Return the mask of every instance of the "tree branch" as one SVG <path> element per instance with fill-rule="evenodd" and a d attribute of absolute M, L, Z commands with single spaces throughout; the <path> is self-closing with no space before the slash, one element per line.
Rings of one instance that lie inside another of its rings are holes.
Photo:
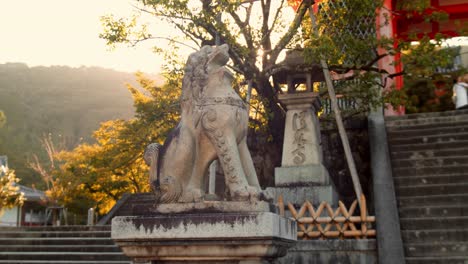
<path fill-rule="evenodd" d="M 230 47 L 229 52 L 231 58 L 235 64 L 241 66 L 242 73 L 246 74 L 248 71 L 245 64 L 245 58 L 241 55 L 242 47 L 238 42 L 234 41 L 235 39 L 225 27 L 222 33 L 218 28 L 223 28 L 225 25 L 221 23 L 220 25 L 214 25 L 208 20 L 202 19 L 197 20 L 193 20 L 194 23 L 208 32 L 212 37 L 212 38 L 216 38 L 217 32 L 222 43 L 228 43 Z M 203 11 L 210 17 L 216 17 L 216 15 L 213 11 L 212 6 L 207 6 Z"/>
<path fill-rule="evenodd" d="M 271 52 L 270 55 L 270 61 L 275 62 L 277 59 L 280 53 L 286 46 L 290 41 L 295 34 L 296 34 L 297 30 L 299 27 L 307 10 L 311 4 L 311 0 L 303 0 L 296 14 L 294 19 L 287 32 L 280 39 L 280 40 Z"/>
<path fill-rule="evenodd" d="M 229 13 L 239 27 L 246 42 L 248 48 L 250 49 L 254 49 L 253 44 L 252 35 L 247 24 L 240 19 L 240 18 L 234 11 L 230 10 L 229 9 Z"/>
<path fill-rule="evenodd" d="M 284 6 L 285 0 L 282 0 L 280 5 L 276 11 L 275 14 L 273 21 L 273 23 L 271 27 L 267 33 L 266 33 L 264 37 L 269 37 L 273 31 L 276 25 L 277 25 L 276 21 L 278 21 L 279 15 Z"/>
<path fill-rule="evenodd" d="M 160 12 L 155 11 L 153 12 L 149 10 L 139 7 L 133 4 L 131 4 L 132 7 L 142 12 L 158 17 L 170 18 L 174 18 L 187 21 L 191 21 L 192 18 L 190 17 L 186 17 L 180 16 L 173 14 L 168 15 L 168 14 Z M 154 6 L 153 8 L 155 8 Z"/>
<path fill-rule="evenodd" d="M 263 17 L 261 32 L 263 37 L 262 36 L 261 44 L 263 52 L 262 57 L 262 65 L 266 65 L 266 64 L 268 60 L 268 51 L 271 50 L 271 40 L 269 35 L 268 34 L 270 30 L 268 24 L 270 12 L 271 2 L 271 0 L 266 0 L 266 2 L 263 0 L 261 2 Z"/>
<path fill-rule="evenodd" d="M 132 40 L 129 40 L 132 46 L 136 46 L 139 43 L 147 40 L 156 39 L 161 39 L 176 43 L 180 45 L 182 45 L 196 51 L 199 49 L 193 47 L 189 45 L 184 43 L 184 42 L 179 41 L 172 38 L 166 37 L 144 37 L 144 38 Z"/>

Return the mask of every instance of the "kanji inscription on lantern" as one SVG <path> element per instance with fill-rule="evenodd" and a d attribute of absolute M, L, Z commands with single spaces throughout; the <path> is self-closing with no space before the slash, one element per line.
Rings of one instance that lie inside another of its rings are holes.
<path fill-rule="evenodd" d="M 293 145 L 294 143 L 296 147 L 293 151 L 292 149 L 292 153 L 294 156 L 293 161 L 296 165 L 300 165 L 304 163 L 306 158 L 305 153 L 304 155 L 305 145 L 306 141 L 304 137 L 304 131 L 306 128 L 306 124 L 305 117 L 307 113 L 306 111 L 302 111 L 298 113 L 294 113 L 292 121 L 292 125 L 294 133 L 294 138 Z"/>
<path fill-rule="evenodd" d="M 279 101 L 285 105 L 287 110 L 286 114 L 285 133 L 283 147 L 282 166 L 275 168 L 275 186 L 298 186 L 302 184 L 306 185 L 311 184 L 324 186 L 330 184 L 328 173 L 322 162 L 322 155 L 319 124 L 316 112 L 318 107 L 315 103 L 319 94 L 310 92 L 302 92 L 300 93 L 290 93 L 278 95 Z"/>

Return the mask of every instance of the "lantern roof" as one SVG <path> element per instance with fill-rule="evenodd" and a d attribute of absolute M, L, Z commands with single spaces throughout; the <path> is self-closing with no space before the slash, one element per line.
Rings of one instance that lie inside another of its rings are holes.
<path fill-rule="evenodd" d="M 306 75 L 310 73 L 312 82 L 321 82 L 325 81 L 323 74 L 322 68 L 316 63 L 309 64 L 305 62 L 304 56 L 303 49 L 297 48 L 296 49 L 290 50 L 286 52 L 286 57 L 282 62 L 278 63 L 273 72 L 272 75 L 277 83 L 282 84 L 286 84 L 288 81 L 288 76 L 294 78 L 297 82 L 306 83 Z"/>

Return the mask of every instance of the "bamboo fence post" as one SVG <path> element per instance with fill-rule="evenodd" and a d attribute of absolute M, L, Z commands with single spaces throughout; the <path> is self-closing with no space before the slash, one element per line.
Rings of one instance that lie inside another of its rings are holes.
<path fill-rule="evenodd" d="M 366 237 L 367 229 L 367 215 L 366 200 L 364 195 L 362 194 L 360 198 L 361 202 L 360 212 L 361 218 L 361 230 L 363 234 L 364 237 Z"/>
<path fill-rule="evenodd" d="M 351 174 L 354 189 L 357 198 L 360 205 L 361 206 L 359 198 L 362 193 L 362 188 L 360 184 L 358 175 L 354 160 L 351 151 L 348 138 L 344 127 L 339 108 L 337 102 L 336 96 L 329 69 L 325 59 L 321 58 L 320 61 L 321 67 L 322 67 L 330 98 L 332 108 L 334 112 L 340 137 L 341 138 L 348 166 Z M 318 31 L 315 24 L 316 23 L 314 13 L 312 6 L 309 6 L 309 14 L 314 34 L 318 37 Z"/>
<path fill-rule="evenodd" d="M 375 216 L 369 216 L 367 212 L 367 204 L 365 196 L 361 195 L 359 199 L 354 200 L 348 210 L 342 201 L 338 201 L 338 207 L 334 210 L 328 202 L 322 201 L 316 210 L 309 201 L 305 201 L 297 211 L 295 207 L 292 203 L 287 203 L 287 208 L 290 212 L 293 219 L 297 222 L 298 230 L 298 239 L 307 240 L 315 238 L 321 239 L 334 238 L 344 239 L 350 237 L 359 239 L 376 236 L 376 230 L 372 228 L 371 223 L 375 223 Z M 281 215 L 285 214 L 286 207 L 282 195 L 278 199 L 277 205 Z M 358 216 L 353 215 L 360 199 L 362 205 Z M 360 229 L 356 228 L 356 223 L 361 224 Z"/>
<path fill-rule="evenodd" d="M 279 210 L 279 214 L 284 217 L 285 215 L 284 204 L 283 197 L 281 194 L 278 198 L 278 204 Z"/>

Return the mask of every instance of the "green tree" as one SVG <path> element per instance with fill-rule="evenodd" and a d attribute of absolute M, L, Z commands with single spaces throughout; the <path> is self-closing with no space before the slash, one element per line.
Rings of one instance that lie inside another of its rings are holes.
<path fill-rule="evenodd" d="M 24 194 L 19 191 L 19 187 L 15 184 L 19 182 L 19 180 L 16 176 L 13 170 L 8 170 L 8 168 L 0 167 L 0 214 L 3 209 L 8 209 L 13 207 L 17 205 L 22 205 L 24 200 Z M 0 110 L 0 128 L 6 120 L 4 113 Z"/>
<path fill-rule="evenodd" d="M 269 0 L 249 1 L 190 1 L 175 0 L 169 1 L 136 1 L 138 9 L 170 22 L 197 46 L 214 43 L 216 39 L 231 46 L 230 55 L 233 62 L 232 69 L 241 75 L 242 81 L 251 82 L 266 113 L 267 124 L 278 153 L 282 142 L 283 111 L 275 99 L 280 88 L 270 82 L 271 73 L 275 68 L 280 52 L 294 43 L 304 42 L 306 53 L 313 61 L 321 55 L 326 58 L 334 71 L 345 76 L 346 80 L 359 80 L 357 84 L 346 82 L 339 86 L 342 91 L 360 99 L 363 106 L 381 103 L 377 86 L 383 84 L 376 79 L 393 77 L 375 67 L 377 61 L 404 49 L 404 43 L 395 50 L 391 39 L 377 39 L 375 35 L 375 10 L 381 6 L 381 1 L 365 0 L 341 0 L 353 9 L 338 9 L 335 14 L 337 18 L 319 13 L 317 17 L 319 37 L 312 36 L 306 13 L 312 1 L 302 1 L 289 27 L 284 27 L 282 16 L 287 8 L 287 0 L 274 2 Z M 61 187 L 57 190 L 67 190 L 67 194 L 60 197 L 64 204 L 82 212 L 89 207 L 97 207 L 100 213 L 105 213 L 124 192 L 140 192 L 148 190 L 146 173 L 148 169 L 142 159 L 142 152 L 150 142 L 161 142 L 178 121 L 182 67 L 175 53 L 178 45 L 185 40 L 173 38 L 170 42 L 174 49 L 165 55 L 170 65 L 165 68 L 167 83 L 160 88 L 140 74 L 138 78 L 141 88 L 128 86 L 133 96 L 136 115 L 132 120 L 116 120 L 105 122 L 94 134 L 96 144 L 83 144 L 71 151 L 61 153 L 56 156 L 60 163 L 54 174 Z M 146 27 L 138 28 L 137 19 L 117 19 L 111 16 L 103 17 L 104 31 L 101 35 L 111 45 L 122 43 L 133 45 L 145 40 L 165 38 L 148 33 Z M 352 31 L 359 27 L 364 32 L 368 27 L 373 34 L 364 34 L 358 38 Z M 301 39 L 297 33 L 301 25 L 303 30 Z M 385 53 L 379 53 L 378 48 L 384 49 Z M 258 17 L 258 23 L 253 21 Z"/>
<path fill-rule="evenodd" d="M 377 38 L 376 11 L 382 8 L 382 0 L 337 0 L 320 2 L 320 10 L 317 15 L 318 36 L 312 34 L 311 23 L 307 12 L 313 1 L 284 0 L 232 1 L 201 0 L 197 1 L 177 0 L 134 0 L 135 8 L 141 12 L 167 22 L 180 32 L 183 37 L 161 35 L 150 31 L 148 25 L 140 24 L 137 16 L 130 18 L 117 18 L 111 15 L 101 18 L 104 29 L 100 37 L 106 40 L 108 45 L 114 47 L 118 44 L 136 45 L 142 41 L 159 40 L 166 40 L 172 48 L 168 49 L 160 45 L 154 49 L 159 52 L 172 52 L 182 46 L 192 46 L 199 47 L 206 44 L 227 43 L 230 47 L 230 56 L 233 62 L 232 69 L 241 76 L 241 82 L 245 84 L 250 83 L 258 96 L 258 108 L 263 110 L 261 117 L 266 120 L 267 134 L 271 135 L 269 144 L 274 147 L 273 153 L 281 153 L 284 125 L 284 109 L 277 100 L 277 94 L 281 92 L 278 85 L 271 81 L 271 75 L 277 66 L 278 59 L 282 51 L 299 43 L 305 45 L 305 51 L 310 63 L 317 62 L 319 57 L 324 57 L 337 76 L 345 76 L 343 80 L 335 83 L 338 92 L 358 103 L 359 108 L 348 114 L 365 113 L 371 108 L 382 104 L 381 92 L 387 80 L 403 74 L 409 78 L 404 87 L 410 87 L 412 82 L 411 78 L 421 77 L 416 72 L 413 62 L 426 58 L 442 58 L 422 65 L 433 70 L 447 65 L 451 58 L 449 52 L 440 49 L 443 37 L 438 35 L 434 44 L 427 39 L 422 37 L 420 46 L 411 46 L 406 42 L 401 42 L 395 47 L 393 38 Z M 403 57 L 405 67 L 402 73 L 390 74 L 375 66 L 383 58 L 408 50 L 413 50 Z M 430 1 L 419 0 L 415 1 L 399 1 L 398 12 L 423 13 L 428 7 Z M 407 94 L 406 89 L 386 95 L 387 101 L 396 105 L 407 105 L 411 108 Z M 445 20 L 447 16 L 439 12 L 429 12 L 425 18 L 427 22 Z M 290 3 L 295 3 L 297 10 L 293 16 L 286 19 Z M 426 49 L 422 56 L 416 51 L 430 46 L 430 52 Z M 434 78 L 434 74 L 422 76 L 426 79 Z M 279 165 L 280 158 L 275 158 L 272 163 Z M 321 93 L 326 95 L 326 87 L 322 86 Z M 252 120 L 254 124 L 259 124 L 258 120 Z"/>
<path fill-rule="evenodd" d="M 17 176 L 26 187 L 34 185 L 38 190 L 46 187 L 41 181 L 41 177 L 28 167 L 28 163 L 33 160 L 33 154 L 37 155 L 40 161 L 47 165 L 48 158 L 41 141 L 44 135 L 52 134 L 57 147 L 64 142 L 68 150 L 81 142 L 93 142 L 92 132 L 98 128 L 100 123 L 109 119 L 122 118 L 131 118 L 134 114 L 132 107 L 132 100 L 129 93 L 125 88 L 126 81 L 136 85 L 134 73 L 126 73 L 95 67 L 87 67 L 73 68 L 62 66 L 42 67 L 44 66 L 30 67 L 24 64 L 14 63 L 0 64 L 0 109 L 5 113 L 7 121 L 0 131 L 0 155 L 7 155 L 9 159 L 9 165 L 14 168 Z"/>
<path fill-rule="evenodd" d="M 67 197 L 70 190 L 70 186 L 62 184 L 60 178 L 56 177 L 57 169 L 59 165 L 59 161 L 57 159 L 59 153 L 66 150 L 66 142 L 62 141 L 58 143 L 55 142 L 52 134 L 47 134 L 49 135 L 45 135 L 40 139 L 43 149 L 47 155 L 47 162 L 41 162 L 37 154 L 32 154 L 33 160 L 29 162 L 28 166 L 34 171 L 41 176 L 41 178 L 45 186 L 45 194 L 47 198 L 44 202 L 50 205 L 55 206 L 60 206 Z"/>
<path fill-rule="evenodd" d="M 15 184 L 19 182 L 19 180 L 15 175 L 14 170 L 9 170 L 2 176 L 0 176 L 0 210 L 11 208 L 15 206 L 23 204 L 24 198 L 23 193 L 19 192 L 19 187 Z"/>
<path fill-rule="evenodd" d="M 449 37 L 439 33 L 432 39 L 426 35 L 411 35 L 405 40 L 389 38 L 384 36 L 378 38 L 376 33 L 380 30 L 374 22 L 376 11 L 385 13 L 382 0 L 337 0 L 335 1 L 325 1 L 320 4 L 320 10 L 316 15 L 316 28 L 318 34 L 309 33 L 311 37 L 306 43 L 306 53 L 311 64 L 321 58 L 326 59 L 331 70 L 335 72 L 337 76 L 345 76 L 342 80 L 334 82 L 338 91 L 347 97 L 357 99 L 361 108 L 356 111 L 365 113 L 372 107 L 382 105 L 382 100 L 380 94 L 388 81 L 398 76 L 404 76 L 404 87 L 401 91 L 393 89 L 385 91 L 385 101 L 397 106 L 404 105 L 410 113 L 416 111 L 443 110 L 439 107 L 447 107 L 447 102 L 443 103 L 436 100 L 434 91 L 445 85 L 445 97 L 449 98 L 452 78 L 441 75 L 436 69 L 450 67 L 456 54 L 454 49 L 443 48 L 444 40 Z M 444 21 L 448 18 L 447 14 L 433 10 L 429 1 L 423 0 L 415 1 L 397 1 L 396 9 L 393 14 L 387 14 L 387 21 L 379 26 L 387 26 L 391 15 L 408 16 L 422 16 L 427 23 Z M 403 68 L 401 72 L 389 73 L 377 66 L 380 61 L 396 54 L 402 54 L 400 61 L 392 61 L 392 66 L 402 62 Z M 424 104 L 431 105 L 431 108 L 425 108 L 416 100 L 426 93 L 431 93 L 430 98 L 426 98 Z"/>
<path fill-rule="evenodd" d="M 91 207 L 96 208 L 99 213 L 103 214 L 107 212 L 124 193 L 136 193 L 149 191 L 149 187 L 147 174 L 148 168 L 143 160 L 143 152 L 146 146 L 153 142 L 162 143 L 168 132 L 177 124 L 179 114 L 178 99 L 180 92 L 176 83 L 180 78 L 168 78 L 168 84 L 159 87 L 152 81 L 140 74 L 136 76 L 141 87 L 137 88 L 129 85 L 128 88 L 132 94 L 136 113 L 135 118 L 128 120 L 113 120 L 102 123 L 100 128 L 94 132 L 95 144 L 82 144 L 70 151 L 63 151 L 55 155 L 57 164 L 50 174 L 55 187 L 50 190 L 50 195 L 57 198 L 58 202 L 68 207 L 71 212 L 81 214 Z"/>
<path fill-rule="evenodd" d="M 0 127 L 2 127 L 6 122 L 6 117 L 3 111 L 0 110 Z"/>
<path fill-rule="evenodd" d="M 276 96 L 280 91 L 278 87 L 272 84 L 269 80 L 272 71 L 275 67 L 281 52 L 297 40 L 297 33 L 311 0 L 304 0 L 293 17 L 286 23 L 285 14 L 289 9 L 287 0 L 273 1 L 269 0 L 251 1 L 219 1 L 201 0 L 197 1 L 177 0 L 136 0 L 135 4 L 136 8 L 157 18 L 168 22 L 183 34 L 184 38 L 168 37 L 150 33 L 147 26 L 139 27 L 137 18 L 126 19 L 107 16 L 102 18 L 104 31 L 101 35 L 110 46 L 120 43 L 134 45 L 144 40 L 159 39 L 168 39 L 170 44 L 175 46 L 182 43 L 199 47 L 207 44 L 214 45 L 218 39 L 219 43 L 227 43 L 230 48 L 230 56 L 233 62 L 232 69 L 243 77 L 247 84 L 249 80 L 266 110 L 268 132 L 272 135 L 272 144 L 277 146 L 276 152 L 280 152 L 282 142 L 284 126 L 284 112 L 278 103 Z M 167 50 L 162 47 L 156 47 L 158 51 Z"/>
<path fill-rule="evenodd" d="M 441 68 L 451 68 L 454 58 L 458 54 L 458 50 L 454 48 L 444 48 L 443 43 L 446 37 L 439 33 L 434 40 L 430 40 L 426 35 L 420 40 L 418 45 L 411 45 L 407 42 L 399 45 L 404 53 L 401 60 L 404 66 L 403 74 L 404 76 L 404 89 L 388 91 L 386 100 L 394 105 L 405 105 L 407 113 L 432 112 L 451 110 L 455 108 L 452 101 L 452 91 L 453 81 L 466 70 L 462 68 L 451 72 L 442 73 L 437 70 Z"/>

